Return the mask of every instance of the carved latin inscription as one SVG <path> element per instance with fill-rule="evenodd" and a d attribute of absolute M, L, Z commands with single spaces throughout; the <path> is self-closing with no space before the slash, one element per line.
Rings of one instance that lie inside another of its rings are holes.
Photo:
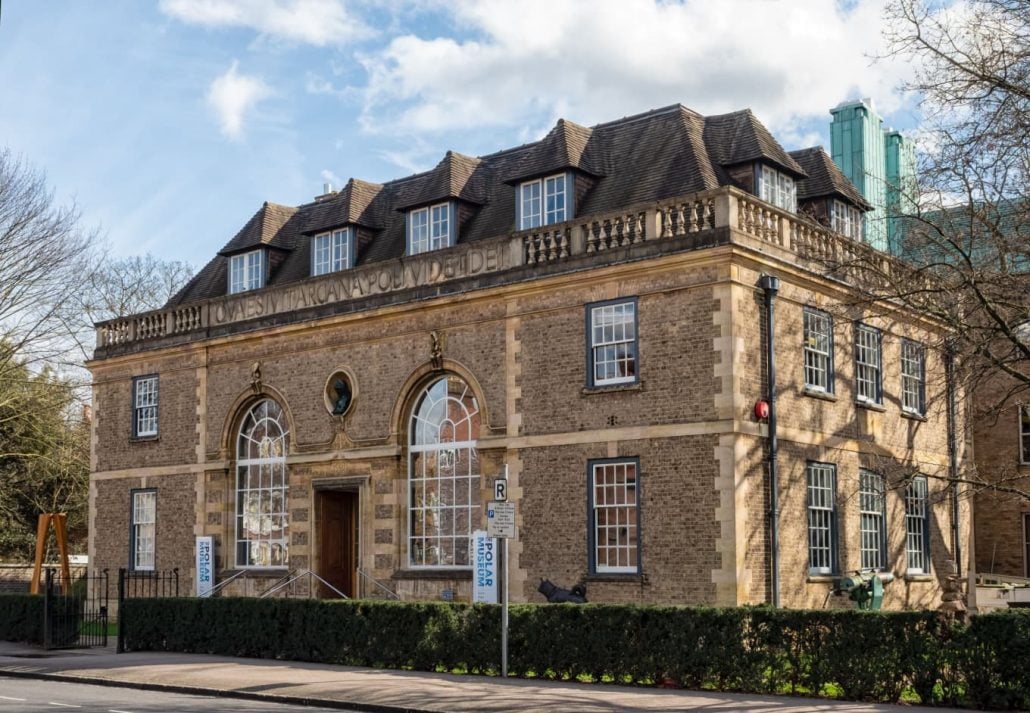
<path fill-rule="evenodd" d="M 506 252 L 502 244 L 468 249 L 464 253 L 441 256 L 425 256 L 406 258 L 383 267 L 373 266 L 331 274 L 309 283 L 247 295 L 234 296 L 211 305 L 211 324 L 224 324 L 406 289 L 443 282 L 458 278 L 495 272 L 506 268 Z"/>

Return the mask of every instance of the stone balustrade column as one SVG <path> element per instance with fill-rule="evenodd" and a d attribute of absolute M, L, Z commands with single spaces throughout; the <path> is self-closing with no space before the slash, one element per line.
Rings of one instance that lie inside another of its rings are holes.
<path fill-rule="evenodd" d="M 737 204 L 738 198 L 731 190 L 726 190 L 719 193 L 713 197 L 714 228 L 728 227 L 732 230 L 739 230 L 738 219 L 738 208 Z"/>
<path fill-rule="evenodd" d="M 661 237 L 661 215 L 657 207 L 655 206 L 645 210 L 644 225 L 644 234 L 645 240 L 653 240 Z"/>
<path fill-rule="evenodd" d="M 518 267 L 526 264 L 526 250 L 524 238 L 520 235 L 515 235 L 510 238 L 509 245 L 509 257 L 511 267 Z"/>
<path fill-rule="evenodd" d="M 583 225 L 578 222 L 571 227 L 570 234 L 569 249 L 570 257 L 584 253 L 586 249 L 585 243 L 586 237 L 585 231 Z"/>

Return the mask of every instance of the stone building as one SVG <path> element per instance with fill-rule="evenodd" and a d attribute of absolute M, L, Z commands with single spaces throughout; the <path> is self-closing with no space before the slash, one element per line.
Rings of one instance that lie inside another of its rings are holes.
<path fill-rule="evenodd" d="M 95 358 L 90 555 L 97 567 L 179 568 L 191 587 L 195 537 L 213 536 L 219 582 L 238 574 L 229 591 L 257 591 L 291 572 L 313 571 L 349 596 L 470 599 L 469 533 L 484 526 L 493 481 L 507 469 L 510 501 L 516 503 L 518 537 L 509 544 L 512 600 L 539 602 L 538 581 L 585 582 L 592 602 L 747 604 L 779 599 L 787 607 L 825 607 L 833 575 L 866 567 L 896 574 L 885 603 L 892 608 L 936 606 L 947 559 L 968 557 L 969 516 L 966 498 L 953 511 L 951 494 L 939 477 L 948 467 L 946 413 L 930 390 L 943 363 L 927 345 L 935 325 L 887 306 L 847 312 L 848 285 L 827 275 L 825 259 L 871 249 L 840 233 L 840 206 L 858 216 L 869 207 L 822 149 L 787 153 L 749 110 L 709 118 L 678 105 L 588 128 L 562 120 L 541 141 L 477 158 L 449 152 L 433 170 L 380 185 L 357 180 L 297 208 L 266 203 L 164 309 L 100 324 Z M 756 416 L 756 402 L 768 398 L 767 348 L 776 354 L 777 538 L 770 537 L 770 422 Z M 767 299 L 775 312 L 772 340 L 767 329 Z"/>

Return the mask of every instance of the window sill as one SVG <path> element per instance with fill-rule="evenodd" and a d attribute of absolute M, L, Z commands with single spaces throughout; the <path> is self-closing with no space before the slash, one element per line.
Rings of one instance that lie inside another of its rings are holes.
<path fill-rule="evenodd" d="M 440 569 L 404 569 L 395 571 L 391 577 L 394 580 L 472 580 L 472 570 L 467 568 L 444 568 Z"/>
<path fill-rule="evenodd" d="M 908 582 L 932 582 L 933 578 L 932 574 L 924 573 L 915 573 L 909 574 L 907 573 L 904 578 Z"/>
<path fill-rule="evenodd" d="M 925 415 L 914 412 L 902 410 L 900 412 L 901 417 L 915 421 L 927 423 L 928 419 Z"/>
<path fill-rule="evenodd" d="M 639 380 L 634 382 L 597 386 L 586 386 L 581 390 L 582 395 L 590 395 L 602 393 L 634 391 L 643 391 L 643 382 Z"/>
<path fill-rule="evenodd" d="M 802 393 L 803 396 L 809 397 L 830 402 L 836 402 L 838 399 L 836 395 L 830 392 L 814 390 L 806 388 Z"/>
<path fill-rule="evenodd" d="M 648 584 L 648 578 L 646 574 L 642 573 L 596 573 L 584 576 L 583 581 L 587 583 L 623 583 Z"/>
<path fill-rule="evenodd" d="M 881 404 L 866 401 L 856 400 L 856 406 L 865 409 L 876 412 L 882 413 L 886 413 L 886 408 Z"/>
<path fill-rule="evenodd" d="M 251 576 L 266 577 L 284 577 L 290 570 L 286 567 L 235 567 L 228 569 L 219 571 L 218 575 L 223 580 L 229 577 L 244 573 Z"/>
<path fill-rule="evenodd" d="M 840 579 L 840 574 L 808 574 L 806 580 L 807 583 L 814 583 L 833 584 Z"/>
<path fill-rule="evenodd" d="M 130 436 L 129 441 L 133 443 L 158 442 L 160 439 L 160 435 L 149 435 L 147 436 Z"/>

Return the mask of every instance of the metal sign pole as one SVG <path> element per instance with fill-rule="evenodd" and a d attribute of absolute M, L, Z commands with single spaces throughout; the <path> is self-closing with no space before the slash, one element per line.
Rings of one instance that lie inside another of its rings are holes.
<path fill-rule="evenodd" d="M 503 564 L 501 571 L 502 575 L 502 579 L 501 646 L 501 675 L 506 678 L 508 674 L 508 608 L 509 604 L 508 587 L 508 538 L 504 538 L 502 550 Z"/>
<path fill-rule="evenodd" d="M 501 631 L 501 674 L 505 679 L 508 674 L 508 606 L 509 602 L 508 585 L 508 538 L 504 537 L 501 551 L 502 563 L 500 569 L 502 592 Z M 508 475 L 508 465 L 504 464 L 504 480 L 506 486 Z M 505 487 L 505 497 L 507 496 Z"/>

